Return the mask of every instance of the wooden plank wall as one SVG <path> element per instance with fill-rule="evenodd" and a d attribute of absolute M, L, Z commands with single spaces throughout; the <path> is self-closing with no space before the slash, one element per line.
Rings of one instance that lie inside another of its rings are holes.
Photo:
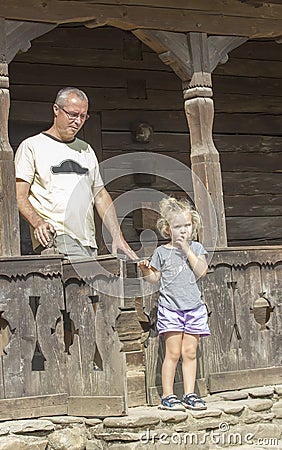
<path fill-rule="evenodd" d="M 168 155 L 189 165 L 189 138 L 187 124 L 183 109 L 181 82 L 171 70 L 160 61 L 157 55 L 139 41 L 129 32 L 109 27 L 91 29 L 75 26 L 60 27 L 33 41 L 31 49 L 26 53 L 17 55 L 9 67 L 11 92 L 10 137 L 12 146 L 16 148 L 21 139 L 46 128 L 52 119 L 51 106 L 58 89 L 64 86 L 75 85 L 85 90 L 90 99 L 90 111 L 92 116 L 84 128 L 83 137 L 95 146 L 100 161 L 129 152 L 148 151 Z M 229 245 L 253 245 L 282 244 L 282 216 L 281 211 L 282 163 L 281 156 L 282 134 L 281 98 L 282 94 L 282 67 L 281 44 L 269 41 L 250 41 L 231 53 L 227 63 L 218 67 L 213 77 L 215 108 L 214 139 L 221 158 Z M 139 122 L 149 122 L 155 130 L 151 142 L 146 144 L 132 142 L 131 131 L 132 123 Z M 108 187 L 114 198 L 125 191 L 138 187 L 132 175 L 114 182 Z M 132 225 L 132 214 L 123 221 L 123 227 L 127 240 L 138 248 L 139 237 Z M 150 187 L 169 193 L 176 193 L 180 188 L 166 180 L 158 178 Z M 24 243 L 23 252 L 29 252 L 28 246 Z"/>

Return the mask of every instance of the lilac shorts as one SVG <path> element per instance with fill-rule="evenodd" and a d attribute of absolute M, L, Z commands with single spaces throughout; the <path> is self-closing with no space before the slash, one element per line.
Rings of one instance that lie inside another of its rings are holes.
<path fill-rule="evenodd" d="M 171 310 L 167 308 L 160 305 L 158 307 L 158 314 L 157 327 L 159 334 L 172 331 L 183 332 L 194 335 L 199 335 L 202 337 L 210 335 L 210 332 L 207 321 L 208 318 L 207 311 L 205 304 L 201 304 L 201 305 L 191 310 L 186 310 L 182 311 L 178 310 Z"/>

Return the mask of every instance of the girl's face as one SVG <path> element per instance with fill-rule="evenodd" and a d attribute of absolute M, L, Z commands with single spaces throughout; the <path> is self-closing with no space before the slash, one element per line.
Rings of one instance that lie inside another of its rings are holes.
<path fill-rule="evenodd" d="M 172 246 L 173 245 L 175 245 L 178 238 L 181 236 L 185 237 L 188 240 L 190 240 L 192 235 L 192 218 L 190 213 L 179 213 L 172 217 L 169 221 L 169 231 L 168 229 L 171 239 Z"/>

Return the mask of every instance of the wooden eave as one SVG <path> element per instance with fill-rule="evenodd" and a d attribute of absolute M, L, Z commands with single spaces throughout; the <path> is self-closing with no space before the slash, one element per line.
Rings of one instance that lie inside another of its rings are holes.
<path fill-rule="evenodd" d="M 1 2 L 0 9 L 0 17 L 11 20 L 29 21 L 58 24 L 75 23 L 82 23 L 90 27 L 96 27 L 107 25 L 131 31 L 138 29 L 145 29 L 184 32 L 202 32 L 215 35 L 240 36 L 251 38 L 279 38 L 282 34 L 282 5 L 280 1 L 274 0 L 269 1 L 255 0 L 207 0 L 127 0 L 122 3 L 118 0 L 99 2 L 92 0 L 46 0 L 39 2 L 35 0 L 14 0 L 7 2 Z"/>

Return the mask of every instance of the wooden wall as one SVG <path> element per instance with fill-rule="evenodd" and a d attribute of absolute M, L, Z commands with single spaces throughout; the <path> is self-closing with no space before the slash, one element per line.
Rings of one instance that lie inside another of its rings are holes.
<path fill-rule="evenodd" d="M 70 27 L 60 27 L 33 41 L 31 49 L 26 53 L 17 55 L 9 67 L 11 96 L 10 131 L 11 144 L 15 149 L 23 138 L 47 128 L 52 119 L 51 106 L 59 87 L 73 85 L 82 88 L 89 95 L 91 117 L 84 127 L 83 137 L 94 146 L 99 160 L 102 161 L 122 153 L 148 151 L 169 155 L 189 165 L 189 137 L 186 119 L 184 114 L 181 82 L 173 72 L 159 60 L 158 56 L 128 32 L 108 27 L 93 29 L 74 26 Z M 229 61 L 216 69 L 213 78 L 215 109 L 214 138 L 221 157 L 229 245 L 253 245 L 282 244 L 282 193 L 282 160 L 281 156 L 282 136 L 281 100 L 282 92 L 282 66 L 281 45 L 270 41 L 250 41 L 231 53 Z M 132 124 L 139 121 L 150 123 L 155 131 L 150 143 L 144 144 L 133 142 L 130 131 Z M 138 187 L 132 175 L 112 183 L 108 188 L 115 199 L 122 192 Z M 130 214 L 122 224 L 128 241 L 138 244 L 139 238 L 132 225 L 132 218 Z M 163 179 L 158 178 L 151 187 L 168 193 L 180 190 L 177 186 Z M 24 243 L 23 252 L 29 252 L 28 246 Z"/>

